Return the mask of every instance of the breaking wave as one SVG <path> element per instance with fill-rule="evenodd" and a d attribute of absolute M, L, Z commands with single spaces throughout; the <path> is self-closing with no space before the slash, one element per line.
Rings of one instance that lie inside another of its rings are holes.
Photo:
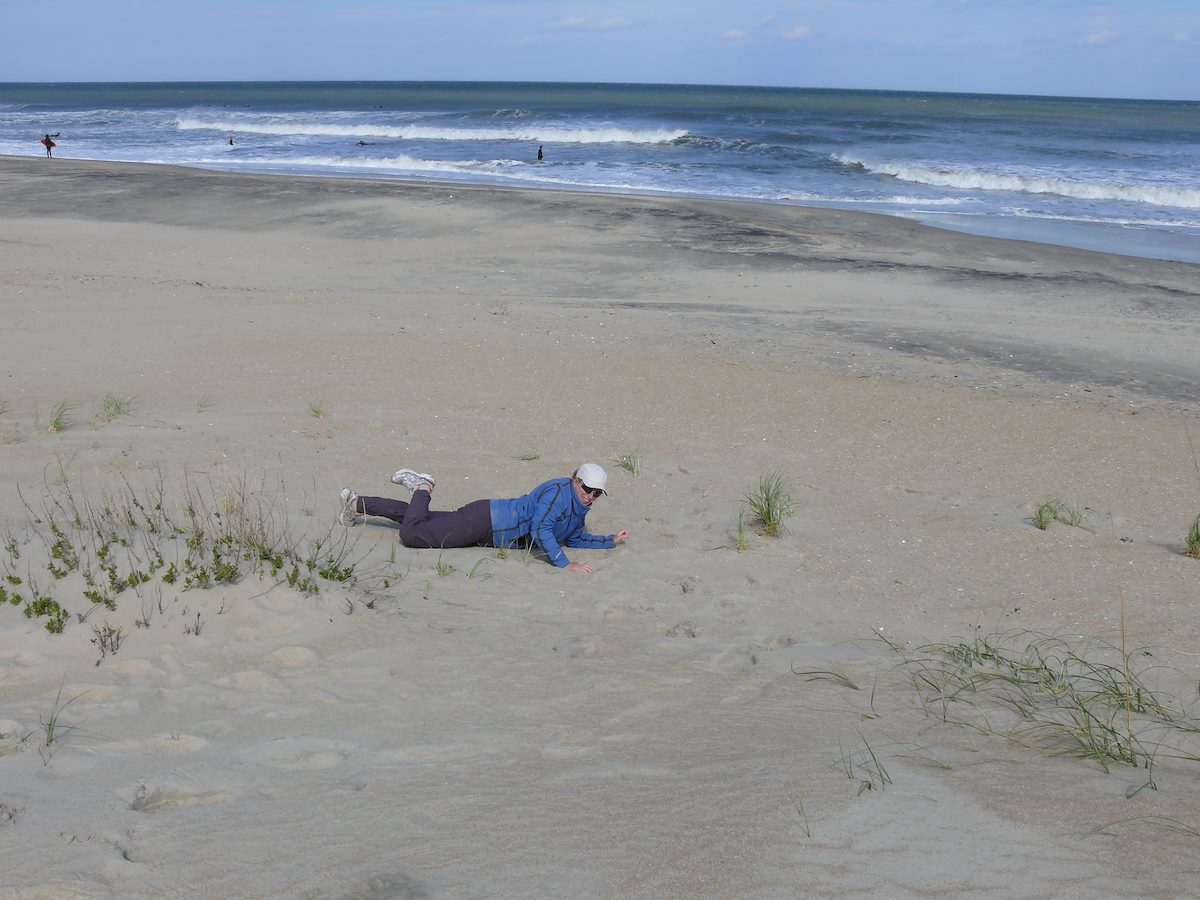
<path fill-rule="evenodd" d="M 409 140 L 484 141 L 506 141 L 585 144 L 614 143 L 654 144 L 671 142 L 685 136 L 686 130 L 667 129 L 645 130 L 610 127 L 537 126 L 516 123 L 497 127 L 465 128 L 418 125 L 383 125 L 375 123 L 338 124 L 300 121 L 258 122 L 243 120 L 211 120 L 185 117 L 176 121 L 178 130 L 209 130 L 235 134 L 302 135 Z"/>
<path fill-rule="evenodd" d="M 908 164 L 888 163 L 871 163 L 852 157 L 840 156 L 834 158 L 844 165 L 918 184 L 966 190 L 1006 191 L 1033 194 L 1049 194 L 1078 199 L 1133 202 L 1188 209 L 1200 209 L 1200 189 L 1165 184 L 1088 182 L 1050 176 L 1009 174 L 975 169 L 936 169 Z"/>

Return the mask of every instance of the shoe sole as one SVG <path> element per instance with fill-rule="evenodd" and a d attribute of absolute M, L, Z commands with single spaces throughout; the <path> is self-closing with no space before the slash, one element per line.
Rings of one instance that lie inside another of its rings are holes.
<path fill-rule="evenodd" d="M 435 486 L 435 482 L 432 476 L 410 469 L 404 468 L 395 472 L 391 477 L 391 482 L 398 485 L 408 488 L 405 482 L 406 477 L 410 477 L 416 481 L 427 483 L 431 486 Z"/>

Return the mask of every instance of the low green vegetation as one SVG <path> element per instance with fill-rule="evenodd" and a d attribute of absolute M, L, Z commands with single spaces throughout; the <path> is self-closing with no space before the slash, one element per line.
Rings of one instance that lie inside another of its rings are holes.
<path fill-rule="evenodd" d="M 1194 558 L 1200 559 L 1200 515 L 1198 515 L 1192 524 L 1185 538 L 1185 555 Z"/>
<path fill-rule="evenodd" d="M 1144 678 L 1151 654 L 1143 649 L 1123 655 L 1119 648 L 1099 642 L 1075 643 L 1050 635 L 1022 631 L 922 647 L 912 653 L 903 653 L 896 644 L 888 644 L 903 657 L 927 713 L 946 723 L 1004 737 L 1018 744 L 1091 761 L 1107 772 L 1114 763 L 1151 770 L 1157 757 L 1200 761 L 1200 723 L 1179 698 L 1151 689 Z"/>
<path fill-rule="evenodd" d="M 173 500 L 161 477 L 154 476 L 141 488 L 124 479 L 119 486 L 81 497 L 64 478 L 47 488 L 38 509 L 26 502 L 27 530 L 21 537 L 5 531 L 0 559 L 0 603 L 21 607 L 26 618 L 42 620 L 47 631 L 60 634 L 74 617 L 83 622 L 94 609 L 115 610 L 120 597 L 133 593 L 142 601 L 143 620 L 149 620 L 146 585 L 160 592 L 164 587 L 178 591 L 204 590 L 256 577 L 314 595 L 326 584 L 353 586 L 358 578 L 345 530 L 333 525 L 314 535 L 296 535 L 279 503 L 280 488 L 237 482 L 219 491 L 184 480 Z M 94 639 L 102 658 L 116 653 L 124 635 L 101 626 Z M 44 553 L 28 553 L 27 544 L 40 545 Z"/>
<path fill-rule="evenodd" d="M 73 401 L 65 400 L 61 400 L 52 408 L 47 427 L 47 431 L 51 433 L 60 433 L 66 429 L 70 425 L 69 415 L 76 405 Z"/>
<path fill-rule="evenodd" d="M 1086 511 L 1083 507 L 1069 505 L 1056 498 L 1049 498 L 1041 503 L 1036 509 L 1032 520 L 1035 526 L 1041 530 L 1047 530 L 1052 523 L 1057 522 L 1074 527 L 1085 527 Z"/>
<path fill-rule="evenodd" d="M 634 477 L 640 477 L 641 473 L 641 456 L 636 452 L 620 456 L 613 460 L 619 467 L 627 471 Z"/>
<path fill-rule="evenodd" d="M 764 533 L 776 537 L 780 535 L 784 520 L 793 512 L 793 502 L 788 484 L 780 473 L 770 473 L 761 476 L 757 488 L 744 496 L 744 501 L 751 513 L 752 519 L 760 525 Z"/>
<path fill-rule="evenodd" d="M 102 400 L 101 418 L 106 421 L 110 421 L 121 415 L 129 414 L 133 400 L 119 397 L 111 393 L 107 393 Z"/>

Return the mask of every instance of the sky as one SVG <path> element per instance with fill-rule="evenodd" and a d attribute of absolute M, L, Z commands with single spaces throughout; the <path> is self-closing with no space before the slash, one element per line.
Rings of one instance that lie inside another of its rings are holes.
<path fill-rule="evenodd" d="M 391 80 L 580 81 L 763 85 L 1200 100 L 1200 0 L 710 0 L 583 0 L 569 3 L 531 0 L 95 0 L 0 0 L 0 81 Z"/>

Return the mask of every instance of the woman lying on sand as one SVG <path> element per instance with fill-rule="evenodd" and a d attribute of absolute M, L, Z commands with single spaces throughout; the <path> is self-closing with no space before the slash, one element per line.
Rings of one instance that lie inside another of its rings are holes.
<path fill-rule="evenodd" d="M 584 532 L 586 514 L 597 497 L 605 494 L 607 475 L 598 464 L 584 463 L 571 476 L 548 480 L 521 497 L 475 501 L 453 511 L 430 511 L 429 506 L 435 481 L 431 475 L 402 467 L 390 479 L 413 493 L 409 503 L 388 498 L 362 496 L 349 487 L 341 491 L 340 523 L 351 527 L 362 516 L 378 516 L 398 522 L 400 541 L 409 548 L 453 548 L 487 546 L 510 548 L 536 545 L 555 566 L 578 572 L 592 572 L 589 563 L 569 560 L 561 546 L 595 549 L 609 549 L 629 538 L 627 529 L 605 537 Z"/>

